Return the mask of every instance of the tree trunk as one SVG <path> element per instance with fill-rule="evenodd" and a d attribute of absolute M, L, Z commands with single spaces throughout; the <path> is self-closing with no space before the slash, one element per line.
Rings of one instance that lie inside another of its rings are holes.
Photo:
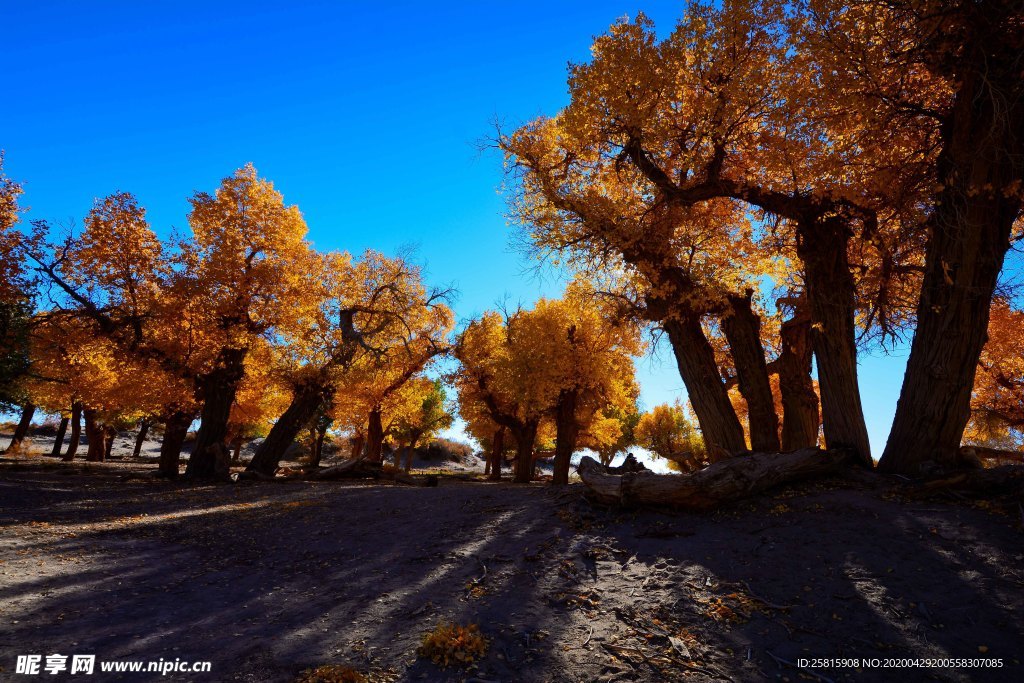
<path fill-rule="evenodd" d="M 63 461 L 72 462 L 80 445 L 81 435 L 81 428 L 83 407 L 81 402 L 76 401 L 72 403 L 71 424 L 71 435 L 68 450 L 64 456 Z"/>
<path fill-rule="evenodd" d="M 802 304 L 798 304 L 793 318 L 782 323 L 780 334 L 782 350 L 776 363 L 783 409 L 782 450 L 786 452 L 816 446 L 820 422 L 818 398 L 815 392 L 811 375 L 813 353 L 809 342 L 810 322 Z"/>
<path fill-rule="evenodd" d="M 232 465 L 240 465 L 240 461 L 242 444 L 242 440 L 240 438 L 233 441 L 232 446 L 232 452 L 231 461 Z"/>
<path fill-rule="evenodd" d="M 327 425 L 318 425 L 316 429 L 316 437 L 314 443 L 314 451 L 312 461 L 312 466 L 319 468 L 321 463 L 323 450 L 323 445 L 327 429 Z"/>
<path fill-rule="evenodd" d="M 563 390 L 560 394 L 556 409 L 556 443 L 552 481 L 552 485 L 567 485 L 568 481 L 572 455 L 575 451 L 579 429 L 579 425 L 576 416 L 576 411 L 578 400 L 578 391 L 574 390 Z"/>
<path fill-rule="evenodd" d="M 275 423 L 266 438 L 258 447 L 246 470 L 273 477 L 282 458 L 304 426 L 308 424 L 329 399 L 331 392 L 329 388 L 311 383 L 296 388 L 291 402 L 283 414 Z"/>
<path fill-rule="evenodd" d="M 815 447 L 788 453 L 760 453 L 725 459 L 691 474 L 657 474 L 644 470 L 615 475 L 589 456 L 583 458 L 577 471 L 593 497 L 602 502 L 626 505 L 648 505 L 668 506 L 693 510 L 706 510 L 756 494 L 777 486 L 815 477 L 825 476 L 842 470 L 855 457 L 850 450 L 820 451 Z"/>
<path fill-rule="evenodd" d="M 868 436 L 862 407 L 857 374 L 855 312 L 855 285 L 849 269 L 847 245 L 851 230 L 845 220 L 835 217 L 820 219 L 799 219 L 797 252 L 804 264 L 806 292 L 812 321 L 811 340 L 817 365 L 825 443 L 828 449 L 853 449 L 865 466 L 872 466 Z"/>
<path fill-rule="evenodd" d="M 228 480 L 230 475 L 229 456 L 225 445 L 231 408 L 239 385 L 244 376 L 244 363 L 248 348 L 225 348 L 220 351 L 215 368 L 199 379 L 198 385 L 202 399 L 201 422 L 194 449 L 188 461 L 184 477 L 194 480 Z"/>
<path fill-rule="evenodd" d="M 382 462 L 383 452 L 383 445 L 384 435 L 383 431 L 381 409 L 378 407 L 370 411 L 368 422 L 367 439 L 367 452 L 366 459 L 371 462 L 378 463 Z"/>
<path fill-rule="evenodd" d="M 714 460 L 728 454 L 740 453 L 747 449 L 742 428 L 730 401 L 715 359 L 713 350 L 698 320 L 692 316 L 681 319 L 668 319 L 663 324 L 675 354 L 680 374 L 685 384 L 690 402 L 696 415 L 709 456 Z"/>
<path fill-rule="evenodd" d="M 505 441 L 505 427 L 499 427 L 495 432 L 492 442 L 491 450 L 489 455 L 490 465 L 490 471 L 488 477 L 491 481 L 501 481 L 502 461 L 504 457 Z"/>
<path fill-rule="evenodd" d="M 27 436 L 37 407 L 31 403 L 26 403 L 22 409 L 20 420 L 14 432 L 13 437 L 11 442 L 3 453 L 16 453 L 21 449 Z"/>
<path fill-rule="evenodd" d="M 534 466 L 533 453 L 538 425 L 538 421 L 529 421 L 512 430 L 516 439 L 517 447 L 513 481 L 517 483 L 527 483 L 531 482 Z"/>
<path fill-rule="evenodd" d="M 89 462 L 101 462 L 104 460 L 106 451 L 106 430 L 103 425 L 98 422 L 96 409 L 84 408 L 84 414 L 85 428 L 87 443 L 87 449 L 86 460 Z"/>
<path fill-rule="evenodd" d="M 1014 29 L 1012 19 L 997 16 L 1016 3 L 979 3 L 974 10 L 971 38 L 957 63 L 962 72 L 950 115 L 942 130 L 943 146 L 936 167 L 942 188 L 935 201 L 925 263 L 925 273 L 917 313 L 917 325 L 889 440 L 878 467 L 883 471 L 915 476 L 929 462 L 944 468 L 955 467 L 962 434 L 970 415 L 970 400 L 976 368 L 986 336 L 992 294 L 1008 247 L 1013 223 L 1020 214 L 1022 201 L 1019 185 L 1024 174 L 1024 98 L 1021 87 L 1019 25 Z M 1017 30 L 1017 45 L 1007 36 Z"/>
<path fill-rule="evenodd" d="M 150 425 L 150 420 L 142 420 L 139 424 L 139 431 L 136 437 L 135 444 L 133 449 L 132 458 L 137 459 L 139 458 L 144 444 L 147 437 Z"/>
<path fill-rule="evenodd" d="M 58 428 L 53 447 L 51 451 L 51 457 L 60 457 L 69 422 L 69 418 L 62 415 Z"/>
<path fill-rule="evenodd" d="M 158 472 L 160 476 L 172 479 L 177 478 L 179 474 L 181 451 L 194 415 L 183 411 L 177 411 L 166 418 L 163 438 L 161 444 Z"/>
<path fill-rule="evenodd" d="M 105 427 L 105 438 L 104 459 L 109 460 L 112 453 L 112 448 L 118 431 L 112 427 Z"/>
<path fill-rule="evenodd" d="M 749 430 L 752 450 L 760 452 L 776 452 L 780 450 L 779 426 L 765 358 L 765 354 L 760 335 L 761 323 L 759 316 L 754 313 L 751 302 L 753 291 L 749 289 L 745 296 L 729 295 L 729 310 L 721 318 L 722 330 L 727 340 L 736 369 L 739 389 L 748 406 Z"/>
<path fill-rule="evenodd" d="M 351 438 L 350 459 L 357 459 L 362 456 L 366 440 L 364 434 L 357 434 Z"/>
<path fill-rule="evenodd" d="M 404 470 L 410 473 L 414 457 L 416 444 L 417 444 L 422 435 L 422 432 L 414 431 L 406 448 L 406 457 Z"/>

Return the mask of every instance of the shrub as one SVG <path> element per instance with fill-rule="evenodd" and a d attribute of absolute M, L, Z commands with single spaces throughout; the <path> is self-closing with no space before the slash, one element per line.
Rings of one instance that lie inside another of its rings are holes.
<path fill-rule="evenodd" d="M 420 656 L 428 658 L 439 666 L 446 667 L 450 665 L 465 666 L 470 664 L 486 652 L 487 645 L 476 624 L 465 626 L 454 624 L 439 624 L 434 630 L 424 636 L 422 643 L 418 650 Z"/>

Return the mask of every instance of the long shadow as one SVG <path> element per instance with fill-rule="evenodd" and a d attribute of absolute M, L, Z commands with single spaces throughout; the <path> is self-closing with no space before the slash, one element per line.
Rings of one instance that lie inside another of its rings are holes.
<path fill-rule="evenodd" d="M 666 651 L 668 641 L 646 638 L 644 623 L 686 639 L 694 665 L 686 680 L 714 680 L 718 671 L 743 681 L 807 675 L 789 667 L 800 658 L 1002 657 L 1004 669 L 814 669 L 831 680 L 1019 680 L 1022 592 L 1009 568 L 1019 566 L 1020 532 L 985 512 L 946 505 L 904 505 L 851 491 L 800 494 L 781 500 L 760 500 L 712 515 L 609 511 L 543 487 L 444 482 L 436 489 L 350 484 L 274 484 L 193 489 L 104 479 L 81 491 L 36 474 L 25 482 L 25 502 L 55 486 L 73 490 L 47 506 L 5 508 L 0 514 L 7 543 L 0 547 L 0 605 L 7 620 L 0 635 L 0 666 L 11 672 L 16 654 L 87 653 L 102 659 L 210 660 L 214 671 L 179 680 L 292 680 L 301 669 L 327 663 L 393 671 L 399 680 L 592 681 L 596 660 L 603 680 L 667 680 L 663 669 L 621 653 Z M 447 621 L 479 624 L 491 643 L 487 654 L 472 671 L 442 670 L 415 656 L 425 631 Z M 125 674 L 125 680 L 148 680 L 143 674 Z"/>

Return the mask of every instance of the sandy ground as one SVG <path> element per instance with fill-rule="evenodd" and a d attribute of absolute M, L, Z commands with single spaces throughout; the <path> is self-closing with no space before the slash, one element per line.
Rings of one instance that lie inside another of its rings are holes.
<path fill-rule="evenodd" d="M 1024 545 L 1019 517 L 961 503 L 899 500 L 884 490 L 855 490 L 836 483 L 797 488 L 708 515 L 606 509 L 587 503 L 578 484 L 561 491 L 542 485 L 522 486 L 444 479 L 436 489 L 375 484 L 293 482 L 193 487 L 150 480 L 148 463 L 64 464 L 39 457 L 0 459 L 0 680 L 31 679 L 13 675 L 16 654 L 95 653 L 100 660 L 210 660 L 211 674 L 167 675 L 162 680 L 291 681 L 305 669 L 330 664 L 346 664 L 380 681 L 710 681 L 714 680 L 999 681 L 1024 680 Z M 471 669 L 440 669 L 415 654 L 423 633 L 446 621 L 478 624 L 489 642 L 488 654 Z M 803 673 L 787 663 L 812 658 L 1002 658 L 1003 668 L 819 668 Z M 95 675 L 90 680 L 157 680 L 154 674 Z"/>

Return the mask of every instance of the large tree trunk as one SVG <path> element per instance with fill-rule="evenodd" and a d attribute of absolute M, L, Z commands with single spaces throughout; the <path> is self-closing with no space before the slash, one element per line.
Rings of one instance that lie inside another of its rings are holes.
<path fill-rule="evenodd" d="M 51 452 L 51 457 L 60 457 L 69 422 L 69 418 L 62 415 Z"/>
<path fill-rule="evenodd" d="M 194 449 L 188 461 L 184 477 L 194 480 L 227 480 L 230 475 L 229 457 L 225 441 L 228 431 L 228 423 L 238 386 L 244 376 L 244 363 L 248 348 L 225 348 L 220 351 L 215 368 L 201 378 L 198 383 L 202 400 L 201 421 Z"/>
<path fill-rule="evenodd" d="M 168 416 L 165 422 L 164 433 L 161 445 L 158 472 L 160 476 L 172 479 L 177 478 L 179 474 L 181 451 L 194 415 L 186 412 L 178 411 Z"/>
<path fill-rule="evenodd" d="M 1008 247 L 1012 225 L 1022 209 L 1019 185 L 1024 174 L 1024 96 L 1020 71 L 1021 37 L 1020 21 L 1001 16 L 1016 4 L 991 2 L 969 6 L 971 38 L 957 62 L 961 72 L 952 110 L 942 130 L 943 147 L 938 160 L 938 179 L 942 186 L 934 206 L 922 289 L 917 312 L 917 325 L 891 432 L 878 468 L 887 472 L 918 475 L 923 464 L 934 463 L 943 468 L 955 467 L 962 434 L 970 415 L 970 400 L 976 368 L 986 336 L 992 294 Z"/>
<path fill-rule="evenodd" d="M 371 410 L 368 420 L 367 438 L 366 442 L 367 446 L 367 450 L 366 459 L 371 462 L 380 463 L 383 457 L 383 448 L 384 434 L 383 430 L 381 409 L 378 407 Z"/>
<path fill-rule="evenodd" d="M 68 450 L 61 460 L 69 462 L 73 461 L 79 447 L 81 438 L 81 428 L 83 407 L 81 402 L 77 401 L 72 403 L 71 422 L 71 435 Z"/>
<path fill-rule="evenodd" d="M 846 221 L 837 217 L 821 218 L 798 220 L 798 255 L 804 263 L 806 291 L 812 321 L 811 340 L 817 365 L 825 443 L 829 449 L 853 449 L 865 466 L 872 466 L 869 443 L 858 384 L 856 349 L 855 306 L 855 286 L 849 267 L 847 247 L 851 229 Z"/>
<path fill-rule="evenodd" d="M 698 320 L 692 317 L 665 320 L 663 325 L 669 337 L 690 402 L 696 415 L 709 456 L 713 459 L 747 450 L 743 430 L 731 403 L 714 356 L 714 352 Z"/>
<path fill-rule="evenodd" d="M 500 427 L 496 430 L 492 440 L 492 445 L 489 457 L 490 465 L 490 471 L 488 477 L 491 481 L 501 481 L 502 461 L 504 459 L 505 441 L 505 427 Z"/>
<path fill-rule="evenodd" d="M 273 477 L 282 458 L 304 426 L 313 419 L 330 398 L 330 389 L 313 383 L 296 387 L 292 400 L 282 416 L 275 423 L 267 437 L 258 447 L 246 470 Z"/>
<path fill-rule="evenodd" d="M 759 316 L 754 313 L 751 302 L 753 292 L 749 289 L 745 296 L 732 295 L 728 297 L 729 309 L 721 318 L 722 330 L 727 340 L 736 369 L 739 389 L 748 406 L 750 442 L 752 450 L 762 452 L 776 452 L 780 450 L 779 426 L 765 358 L 765 354 L 760 335 L 761 323 Z"/>
<path fill-rule="evenodd" d="M 14 453 L 20 451 L 27 436 L 37 407 L 31 403 L 26 403 L 22 409 L 20 420 L 14 432 L 12 440 L 4 452 L 7 453 Z"/>
<path fill-rule="evenodd" d="M 644 470 L 616 475 L 589 456 L 583 458 L 578 469 L 580 476 L 594 498 L 605 503 L 628 505 L 655 505 L 697 510 L 706 510 L 759 493 L 780 485 L 839 472 L 852 460 L 852 450 L 820 451 L 815 447 L 788 453 L 760 453 L 725 459 L 693 473 L 683 475 L 657 474 Z"/>
<path fill-rule="evenodd" d="M 518 483 L 529 483 L 532 477 L 534 464 L 533 459 L 533 452 L 538 426 L 538 421 L 531 421 L 522 424 L 512 430 L 517 443 L 517 447 L 513 482 Z"/>
<path fill-rule="evenodd" d="M 820 422 L 818 397 L 815 391 L 811 374 L 813 354 L 809 340 L 810 330 L 810 319 L 802 309 L 802 304 L 798 303 L 796 312 L 792 318 L 782 323 L 780 333 L 782 350 L 775 364 L 778 370 L 780 390 L 783 408 L 782 450 L 787 452 L 817 445 Z"/>
<path fill-rule="evenodd" d="M 560 394 L 556 409 L 556 443 L 552 481 L 552 485 L 567 485 L 568 481 L 572 455 L 575 451 L 579 429 L 576 413 L 578 394 L 576 390 L 564 390 Z"/>
<path fill-rule="evenodd" d="M 105 459 L 107 435 L 105 427 L 98 421 L 96 409 L 84 408 L 84 414 L 85 428 L 87 443 L 87 449 L 86 460 L 89 462 L 101 462 Z"/>

